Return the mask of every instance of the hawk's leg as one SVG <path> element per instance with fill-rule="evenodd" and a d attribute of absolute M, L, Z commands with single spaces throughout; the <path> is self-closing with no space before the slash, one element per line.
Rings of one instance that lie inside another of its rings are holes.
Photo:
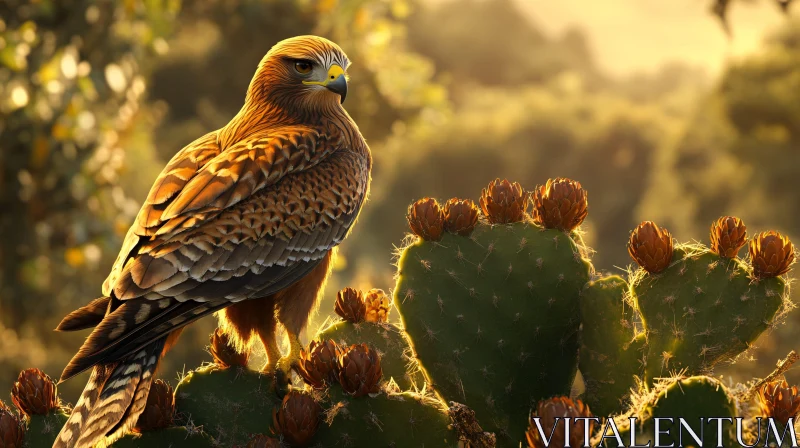
<path fill-rule="evenodd" d="M 276 339 L 275 329 L 273 325 L 272 331 L 263 332 L 256 330 L 260 339 L 264 345 L 267 356 L 267 361 L 262 370 L 264 372 L 272 372 L 281 356 L 281 352 Z"/>
<path fill-rule="evenodd" d="M 288 288 L 276 294 L 277 319 L 285 327 L 290 343 L 290 350 L 288 354 L 279 360 L 276 366 L 276 378 L 285 385 L 291 380 L 291 370 L 297 366 L 302 345 L 299 339 L 299 335 L 306 325 L 309 317 L 314 311 L 331 271 L 332 265 L 331 260 L 333 251 L 331 250 L 324 257 L 317 266 L 311 272 Z"/>
<path fill-rule="evenodd" d="M 262 298 L 246 300 L 236 303 L 218 313 L 220 324 L 232 340 L 236 348 L 240 352 L 249 351 L 255 335 L 264 345 L 267 355 L 267 362 L 263 370 L 271 372 L 281 355 L 276 338 L 275 295 Z"/>

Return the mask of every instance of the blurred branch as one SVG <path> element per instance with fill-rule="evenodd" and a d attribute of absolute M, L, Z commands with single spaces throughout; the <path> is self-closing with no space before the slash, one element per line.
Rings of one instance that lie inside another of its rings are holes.
<path fill-rule="evenodd" d="M 711 11 L 719 20 L 726 34 L 730 37 L 732 34 L 730 25 L 728 21 L 728 15 L 732 1 L 733 0 L 714 0 L 711 7 Z M 769 0 L 775 2 L 784 14 L 789 15 L 791 5 L 794 0 Z M 739 0 L 742 1 L 752 2 L 752 0 Z"/>

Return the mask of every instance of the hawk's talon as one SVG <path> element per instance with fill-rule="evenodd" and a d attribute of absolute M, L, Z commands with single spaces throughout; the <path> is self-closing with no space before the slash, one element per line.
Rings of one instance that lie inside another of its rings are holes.
<path fill-rule="evenodd" d="M 296 359 L 290 359 L 290 356 L 286 356 L 278 360 L 278 361 L 274 367 L 274 376 L 276 392 L 281 397 L 288 393 L 291 389 L 292 377 L 292 371 L 298 364 Z"/>

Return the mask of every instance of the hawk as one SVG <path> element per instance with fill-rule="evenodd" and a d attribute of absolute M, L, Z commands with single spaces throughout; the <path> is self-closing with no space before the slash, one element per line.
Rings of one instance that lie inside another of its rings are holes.
<path fill-rule="evenodd" d="M 247 91 L 244 106 L 228 124 L 195 140 L 175 155 L 156 180 L 123 243 L 122 249 L 103 287 L 104 296 L 67 315 L 56 330 L 69 331 L 95 327 L 61 375 L 62 382 L 89 368 L 94 368 L 87 385 L 53 446 L 57 448 L 87 448 L 119 438 L 134 424 L 143 409 L 158 363 L 186 325 L 213 312 L 241 349 L 257 337 L 265 345 L 268 359 L 266 368 L 287 376 L 297 361 L 301 347 L 298 338 L 331 271 L 333 250 L 346 238 L 368 194 L 372 161 L 370 151 L 356 124 L 342 106 L 347 93 L 348 57 L 334 42 L 316 36 L 300 36 L 277 43 L 262 59 Z M 276 338 L 276 324 L 284 326 L 290 341 L 290 352 L 282 358 Z"/>

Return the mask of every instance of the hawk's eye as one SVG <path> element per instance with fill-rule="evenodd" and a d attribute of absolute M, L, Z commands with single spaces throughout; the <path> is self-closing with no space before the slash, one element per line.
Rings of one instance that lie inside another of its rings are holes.
<path fill-rule="evenodd" d="M 311 72 L 312 70 L 312 64 L 308 62 L 304 61 L 297 61 L 294 66 L 296 71 L 301 74 L 307 74 Z"/>

